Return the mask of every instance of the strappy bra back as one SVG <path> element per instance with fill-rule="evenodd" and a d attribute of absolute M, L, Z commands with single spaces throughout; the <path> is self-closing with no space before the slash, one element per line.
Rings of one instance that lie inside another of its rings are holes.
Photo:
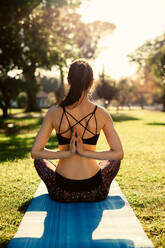
<path fill-rule="evenodd" d="M 61 135 L 63 134 L 69 131 L 69 130 L 73 131 L 73 127 L 77 125 L 77 124 L 81 125 L 84 129 L 82 136 L 81 137 L 84 145 L 85 144 L 96 145 L 97 141 L 99 137 L 99 132 L 97 135 L 97 122 L 95 113 L 97 108 L 97 106 L 95 106 L 94 111 L 93 111 L 82 118 L 78 121 L 73 115 L 66 111 L 65 107 L 63 107 L 63 111 L 62 116 L 60 122 L 59 129 L 57 135 L 57 139 L 60 145 L 70 144 L 70 142 L 71 138 L 68 138 Z M 92 116 L 94 116 L 96 125 L 96 133 L 94 133 L 90 130 L 89 130 L 88 126 L 90 119 L 91 121 Z M 69 126 L 70 127 L 66 130 L 60 133 L 61 125 L 64 116 L 64 114 L 68 122 Z M 94 135 L 93 136 L 89 138 L 84 138 L 84 135 L 87 130 L 89 132 Z M 71 124 L 69 120 L 68 115 L 76 121 L 76 123 L 72 125 Z M 87 117 L 88 117 L 89 116 L 88 122 L 87 120 L 85 127 L 81 122 Z"/>

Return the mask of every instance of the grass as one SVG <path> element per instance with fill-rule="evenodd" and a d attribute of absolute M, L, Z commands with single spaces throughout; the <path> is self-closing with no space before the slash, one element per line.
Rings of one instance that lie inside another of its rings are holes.
<path fill-rule="evenodd" d="M 165 246 L 165 190 L 165 154 L 164 150 L 165 144 L 165 113 L 143 110 L 144 111 L 134 110 L 129 111 L 111 112 L 115 127 L 119 134 L 124 148 L 125 156 L 118 174 L 116 178 L 123 192 L 126 196 L 137 217 L 138 217 L 146 233 L 154 244 L 156 248 L 164 248 Z M 27 207 L 32 199 L 40 180 L 33 166 L 33 161 L 30 157 L 29 153 L 34 139 L 42 121 L 42 117 L 28 118 L 24 117 L 18 118 L 15 117 L 0 121 L 0 160 L 1 158 L 0 168 L 0 247 L 5 248 L 17 229 Z M 57 140 L 53 132 L 46 147 L 52 149 L 57 149 Z M 108 149 L 106 141 L 102 133 L 97 146 L 99 150 Z M 14 110 L 14 114 L 18 113 Z"/>

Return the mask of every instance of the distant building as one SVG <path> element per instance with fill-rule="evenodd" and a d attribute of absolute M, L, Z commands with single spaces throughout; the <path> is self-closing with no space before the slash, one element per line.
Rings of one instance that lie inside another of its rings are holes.
<path fill-rule="evenodd" d="M 50 106 L 47 104 L 48 95 L 49 94 L 43 91 L 39 91 L 36 96 L 37 102 L 38 104 L 41 108 L 48 107 Z"/>

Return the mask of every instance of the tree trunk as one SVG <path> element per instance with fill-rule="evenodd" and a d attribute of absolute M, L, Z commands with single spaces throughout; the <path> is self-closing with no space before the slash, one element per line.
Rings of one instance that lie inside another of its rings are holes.
<path fill-rule="evenodd" d="M 0 103 L 0 108 L 2 109 L 3 113 L 2 118 L 8 118 L 9 117 L 8 113 L 8 109 L 10 106 L 10 99 L 8 93 L 5 89 L 4 87 L 3 89 L 1 89 L 3 97 L 3 102 Z"/>
<path fill-rule="evenodd" d="M 9 117 L 8 112 L 8 108 L 5 104 L 5 106 L 1 107 L 3 111 L 2 119 L 3 118 L 8 118 Z"/>
<path fill-rule="evenodd" d="M 25 80 L 27 83 L 28 84 L 26 89 L 27 97 L 27 106 L 25 110 L 25 112 L 30 112 L 32 111 L 37 112 L 41 112 L 41 109 L 37 102 L 36 97 L 36 93 L 37 95 L 38 88 L 35 76 L 35 70 L 36 70 L 35 66 L 31 65 L 32 66 L 25 66 L 23 70 L 23 73 Z"/>
<path fill-rule="evenodd" d="M 60 72 L 60 86 L 59 87 L 55 93 L 57 102 L 58 103 L 63 99 L 64 95 L 64 75 L 63 71 L 62 66 L 59 66 Z"/>
<path fill-rule="evenodd" d="M 27 95 L 27 106 L 25 110 L 25 112 L 33 112 L 31 111 L 36 112 L 41 112 L 41 109 L 38 104 L 36 98 L 36 93 L 33 89 L 33 87 L 30 88 L 26 91 Z"/>

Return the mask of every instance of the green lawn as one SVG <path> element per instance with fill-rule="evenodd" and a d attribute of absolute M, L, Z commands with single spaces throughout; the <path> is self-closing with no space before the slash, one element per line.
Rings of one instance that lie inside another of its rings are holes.
<path fill-rule="evenodd" d="M 148 236 L 153 242 L 156 248 L 165 247 L 165 156 L 165 113 L 143 110 L 144 111 L 134 110 L 129 111 L 111 112 L 114 124 L 119 134 L 123 144 L 125 156 L 122 162 L 121 167 L 116 179 L 125 195 Z M 0 200 L 0 247 L 7 247 L 8 242 L 12 238 L 18 227 L 26 209 L 32 199 L 40 180 L 33 166 L 33 161 L 30 157 L 29 153 L 36 134 L 43 120 L 39 117 L 31 118 L 29 114 L 29 118 L 24 117 L 20 118 L 10 118 L 4 121 L 0 119 Z M 57 149 L 57 142 L 54 132 L 48 142 L 47 148 L 53 149 Z M 100 150 L 108 148 L 107 144 L 103 135 L 101 134 L 98 144 L 98 149 Z M 12 113 L 17 113 L 17 110 L 12 111 Z M 19 113 L 21 117 L 21 109 Z"/>

